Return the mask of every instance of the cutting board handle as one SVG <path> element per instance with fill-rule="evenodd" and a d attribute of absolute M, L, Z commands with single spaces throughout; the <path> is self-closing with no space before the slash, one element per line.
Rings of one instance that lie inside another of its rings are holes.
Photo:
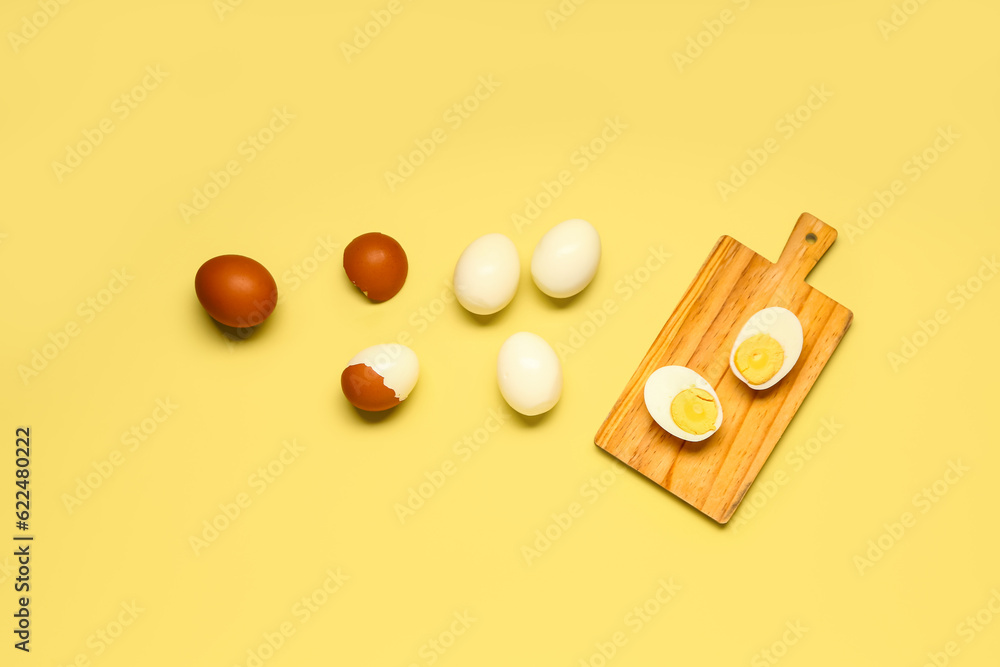
<path fill-rule="evenodd" d="M 783 271 L 788 279 L 799 281 L 804 281 L 812 269 L 834 242 L 837 236 L 837 231 L 814 216 L 808 213 L 802 213 L 797 222 L 782 252 L 777 264 Z"/>

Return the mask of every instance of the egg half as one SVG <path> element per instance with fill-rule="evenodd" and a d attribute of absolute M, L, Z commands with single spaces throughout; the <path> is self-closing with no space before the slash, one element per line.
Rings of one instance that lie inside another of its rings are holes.
<path fill-rule="evenodd" d="M 722 425 L 723 415 L 721 403 L 713 387 L 695 371 L 683 366 L 665 366 L 654 371 L 647 380 L 644 389 L 644 398 L 646 407 L 653 419 L 671 435 L 690 442 L 698 442 L 706 439 L 715 433 Z"/>
<path fill-rule="evenodd" d="M 768 307 L 754 314 L 741 329 L 734 343 L 730 358 L 730 366 L 734 374 L 752 389 L 763 390 L 774 386 L 790 372 L 801 355 L 803 344 L 803 330 L 799 319 L 790 311 L 782 307 Z"/>

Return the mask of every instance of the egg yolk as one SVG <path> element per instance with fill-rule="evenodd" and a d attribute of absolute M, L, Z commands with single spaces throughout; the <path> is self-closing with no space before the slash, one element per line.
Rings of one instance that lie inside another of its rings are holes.
<path fill-rule="evenodd" d="M 753 385 L 761 385 L 773 378 L 781 368 L 784 360 L 784 352 L 782 347 L 774 338 L 767 334 L 757 334 L 745 340 L 737 349 L 735 357 L 735 363 L 737 368 L 746 380 Z"/>
<path fill-rule="evenodd" d="M 670 414 L 676 426 L 688 433 L 695 435 L 701 435 L 714 430 L 718 413 L 718 408 L 714 399 L 706 390 L 695 388 L 684 390 L 677 394 L 671 403 Z"/>

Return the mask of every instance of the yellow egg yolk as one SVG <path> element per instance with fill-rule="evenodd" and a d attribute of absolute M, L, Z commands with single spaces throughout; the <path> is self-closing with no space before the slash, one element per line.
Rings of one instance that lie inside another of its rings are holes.
<path fill-rule="evenodd" d="M 784 352 L 782 347 L 774 338 L 767 334 L 757 334 L 747 339 L 738 347 L 735 357 L 735 363 L 737 368 L 746 380 L 753 385 L 761 385 L 772 379 L 782 366 L 784 359 Z"/>
<path fill-rule="evenodd" d="M 684 390 L 677 394 L 671 403 L 670 414 L 676 426 L 688 433 L 695 435 L 701 435 L 713 430 L 717 421 L 718 408 L 714 399 L 706 390 L 695 388 Z"/>

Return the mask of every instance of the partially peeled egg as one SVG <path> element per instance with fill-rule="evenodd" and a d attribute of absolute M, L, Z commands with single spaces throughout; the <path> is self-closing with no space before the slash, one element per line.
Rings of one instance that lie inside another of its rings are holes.
<path fill-rule="evenodd" d="M 653 419 L 665 430 L 672 435 L 689 442 L 697 442 L 707 439 L 721 427 L 723 416 L 722 406 L 714 389 L 703 377 L 693 370 L 682 366 L 665 366 L 654 371 L 647 380 L 644 389 L 644 398 L 646 407 Z"/>
<path fill-rule="evenodd" d="M 730 358 L 730 366 L 734 374 L 752 389 L 759 390 L 768 389 L 782 380 L 792 369 L 801 355 L 803 344 L 803 330 L 799 319 L 790 311 L 782 307 L 768 307 L 754 314 L 741 329 L 734 343 Z"/>
<path fill-rule="evenodd" d="M 367 348 L 358 353 L 349 361 L 341 377 L 341 384 L 344 395 L 354 406 L 362 410 L 374 412 L 387 410 L 397 405 L 406 399 L 416 384 L 419 373 L 419 364 L 416 354 L 408 347 L 398 344 L 382 344 Z"/>

